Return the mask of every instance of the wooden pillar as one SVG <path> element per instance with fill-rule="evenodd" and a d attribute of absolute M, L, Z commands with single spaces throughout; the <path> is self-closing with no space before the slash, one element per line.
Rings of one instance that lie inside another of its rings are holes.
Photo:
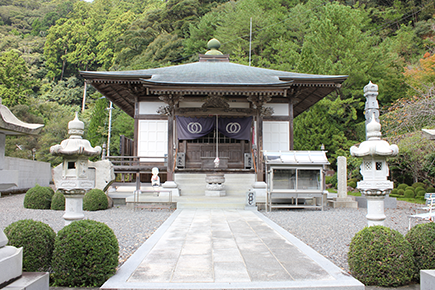
<path fill-rule="evenodd" d="M 289 97 L 289 108 L 288 106 L 289 114 L 289 150 L 294 150 L 294 127 L 293 122 L 294 118 L 293 103 L 293 98 L 291 97 Z"/>
<path fill-rule="evenodd" d="M 139 108 L 138 99 L 136 96 L 135 100 L 134 119 L 134 131 L 133 150 L 133 156 L 138 156 L 138 147 L 139 141 L 138 143 L 139 135 L 139 122 L 138 117 L 139 113 L 138 106 Z"/>
<path fill-rule="evenodd" d="M 174 155 L 173 146 L 174 140 L 173 136 L 174 122 L 174 111 L 173 109 L 171 113 L 168 117 L 168 140 L 167 169 L 167 181 L 173 181 L 173 171 Z"/>
<path fill-rule="evenodd" d="M 257 152 L 258 156 L 257 161 L 257 181 L 264 181 L 264 175 L 263 154 L 263 118 L 260 113 L 261 112 L 258 112 L 256 117 L 257 135 L 256 141 L 257 143 Z"/>

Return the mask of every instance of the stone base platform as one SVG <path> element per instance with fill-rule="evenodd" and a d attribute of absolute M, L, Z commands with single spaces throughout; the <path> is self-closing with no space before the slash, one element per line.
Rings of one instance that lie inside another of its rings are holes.
<path fill-rule="evenodd" d="M 358 208 L 358 202 L 353 199 L 352 197 L 340 198 L 339 199 L 338 197 L 331 200 L 329 202 L 333 208 Z"/>
<path fill-rule="evenodd" d="M 1 289 L 8 290 L 48 290 L 49 288 L 49 273 L 31 272 L 23 272 L 22 277 L 17 280 L 10 284 Z"/>

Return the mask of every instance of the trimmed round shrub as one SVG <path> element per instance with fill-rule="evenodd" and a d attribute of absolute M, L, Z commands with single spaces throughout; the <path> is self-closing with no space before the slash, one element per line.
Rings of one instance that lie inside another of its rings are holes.
<path fill-rule="evenodd" d="M 418 187 L 416 187 L 414 191 L 416 192 L 414 193 L 420 192 L 418 191 L 422 191 L 426 192 L 426 189 L 424 187 L 420 186 Z"/>
<path fill-rule="evenodd" d="M 48 271 L 50 268 L 56 234 L 50 226 L 42 222 L 41 222 L 28 219 L 15 222 L 5 228 L 4 232 L 9 241 L 7 244 L 18 248 L 23 247 L 23 271 L 30 272 L 41 272 Z"/>
<path fill-rule="evenodd" d="M 86 193 L 83 199 L 83 209 L 87 211 L 91 211 L 104 210 L 108 208 L 108 199 L 106 195 L 102 190 L 98 189 L 93 189 Z"/>
<path fill-rule="evenodd" d="M 424 198 L 426 191 L 426 190 L 420 187 L 416 189 L 415 194 L 416 197 L 421 199 L 425 199 Z"/>
<path fill-rule="evenodd" d="M 396 195 L 398 195 L 398 190 L 399 189 L 395 188 L 393 190 L 392 188 L 391 194 Z"/>
<path fill-rule="evenodd" d="M 426 190 L 427 193 L 434 193 L 435 192 L 435 188 L 433 187 L 428 187 Z"/>
<path fill-rule="evenodd" d="M 406 190 L 410 190 L 414 191 L 415 190 L 414 187 L 410 186 L 408 186 L 405 188 L 405 192 Z"/>
<path fill-rule="evenodd" d="M 415 194 L 413 190 L 411 190 L 407 189 L 406 191 L 405 189 L 404 196 L 407 198 L 414 198 L 415 196 Z"/>
<path fill-rule="evenodd" d="M 52 197 L 54 193 L 52 189 L 49 187 L 44 187 L 37 185 L 36 186 L 28 190 L 25 195 L 24 202 L 24 207 L 30 209 L 50 209 Z"/>
<path fill-rule="evenodd" d="M 51 209 L 54 210 L 65 210 L 65 197 L 61 192 L 57 191 L 54 195 L 52 199 L 51 205 Z"/>
<path fill-rule="evenodd" d="M 405 190 L 408 186 L 407 184 L 401 184 L 396 188 Z"/>
<path fill-rule="evenodd" d="M 352 180 L 353 181 L 348 181 L 348 186 L 353 187 L 351 188 L 356 188 L 357 184 L 357 182 Z"/>
<path fill-rule="evenodd" d="M 53 255 L 52 267 L 53 273 L 52 277 L 56 286 L 81 287 L 99 287 L 111 276 L 115 273 L 118 262 L 118 255 L 119 251 L 118 242 L 114 233 L 106 224 L 91 220 L 82 220 L 73 222 L 59 231 L 56 237 Z"/>
<path fill-rule="evenodd" d="M 413 227 L 405 236 L 409 243 L 410 243 L 414 253 L 415 264 L 417 268 L 417 278 L 420 270 L 431 269 L 435 269 L 435 223 L 431 222 L 431 223 L 420 224 Z"/>
<path fill-rule="evenodd" d="M 383 226 L 371 226 L 365 228 L 357 233 L 352 239 L 349 249 L 348 256 L 348 262 L 352 275 L 361 282 L 366 285 L 374 285 L 386 287 L 395 287 L 407 284 L 414 278 L 415 272 L 415 268 L 412 248 L 410 243 L 399 232 Z"/>
<path fill-rule="evenodd" d="M 421 187 L 425 188 L 427 186 L 422 182 L 417 182 L 413 184 L 412 183 L 412 187 L 416 189 L 416 188 Z"/>
<path fill-rule="evenodd" d="M 402 189 L 398 189 L 397 194 L 401 196 L 404 196 L 404 192 L 406 192 Z"/>

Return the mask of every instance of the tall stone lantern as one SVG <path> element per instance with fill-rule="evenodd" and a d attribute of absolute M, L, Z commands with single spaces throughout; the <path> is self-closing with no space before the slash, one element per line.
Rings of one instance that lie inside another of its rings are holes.
<path fill-rule="evenodd" d="M 362 181 L 358 182 L 357 187 L 360 191 L 367 199 L 367 214 L 368 226 L 377 225 L 384 225 L 384 221 L 386 217 L 384 211 L 384 200 L 386 195 L 390 193 L 393 188 L 393 182 L 387 180 L 389 173 L 389 169 L 386 160 L 387 156 L 394 156 L 398 154 L 399 150 L 397 145 L 391 145 L 386 141 L 381 139 L 381 126 L 378 120 L 379 112 L 373 105 L 376 101 L 378 86 L 370 82 L 364 89 L 367 100 L 366 104 L 366 139 L 367 140 L 358 145 L 354 145 L 350 149 L 351 156 L 363 158 L 361 166 L 361 173 L 363 177 Z M 371 103 L 369 108 L 367 103 Z"/>
<path fill-rule="evenodd" d="M 65 220 L 65 226 L 74 221 L 83 219 L 83 197 L 87 192 L 95 187 L 95 175 L 88 168 L 88 158 L 101 154 L 101 147 L 97 145 L 94 149 L 88 140 L 82 138 L 84 131 L 84 123 L 78 119 L 78 113 L 76 113 L 74 120 L 70 121 L 68 125 L 68 134 L 71 136 L 67 139 L 62 141 L 60 145 L 55 145 L 50 148 L 50 154 L 63 157 L 62 168 L 62 174 L 60 180 L 55 180 L 57 189 L 64 194 L 66 199 L 65 204 L 65 213 L 63 217 Z"/>

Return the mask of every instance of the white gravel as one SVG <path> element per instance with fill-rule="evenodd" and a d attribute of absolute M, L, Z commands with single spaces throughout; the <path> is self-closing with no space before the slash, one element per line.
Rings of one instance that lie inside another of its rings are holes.
<path fill-rule="evenodd" d="M 367 210 L 363 208 L 359 209 L 335 209 L 326 206 L 323 211 L 306 209 L 276 210 L 269 212 L 261 212 L 267 217 L 285 229 L 344 270 L 349 271 L 347 261 L 347 253 L 352 237 L 367 225 L 366 216 Z M 138 209 L 134 210 L 125 206 L 118 206 L 104 211 L 85 212 L 85 218 L 102 222 L 108 225 L 114 232 L 118 240 L 120 249 L 119 266 L 136 251 L 173 212 L 169 210 L 158 210 Z M 31 219 L 43 222 L 50 225 L 56 233 L 64 227 L 63 211 L 25 209 L 23 206 L 24 194 L 0 197 L 0 228 L 3 229 L 10 224 L 21 219 Z M 421 205 L 398 201 L 396 209 L 385 209 L 386 217 L 385 225 L 404 234 L 408 232 L 408 215 L 416 213 Z"/>
<path fill-rule="evenodd" d="M 261 212 L 267 217 L 324 256 L 330 260 L 336 265 L 348 272 L 347 254 L 351 240 L 356 233 L 364 228 L 367 224 L 367 208 L 354 209 L 325 207 L 323 211 L 317 210 L 298 209 L 286 210 L 274 210 L 271 212 Z M 408 232 L 408 216 L 420 212 L 419 208 L 423 206 L 402 201 L 397 201 L 397 209 L 385 209 L 385 213 L 387 217 L 385 221 L 385 226 L 398 231 L 404 235 Z M 416 220 L 412 220 L 412 225 L 416 224 Z"/>
<path fill-rule="evenodd" d="M 118 240 L 120 250 L 119 253 L 119 266 L 123 264 L 155 231 L 173 212 L 169 210 L 150 210 L 138 209 L 134 210 L 125 206 L 114 207 L 103 211 L 88 212 L 84 211 L 85 219 L 90 219 L 105 223 L 113 230 Z M 49 225 L 56 233 L 63 228 L 65 222 L 63 218 L 64 211 L 25 209 L 23 206 L 24 194 L 5 196 L 0 199 L 0 228 L 4 229 L 10 224 L 19 220 L 26 219 L 31 219 L 43 222 Z"/>

